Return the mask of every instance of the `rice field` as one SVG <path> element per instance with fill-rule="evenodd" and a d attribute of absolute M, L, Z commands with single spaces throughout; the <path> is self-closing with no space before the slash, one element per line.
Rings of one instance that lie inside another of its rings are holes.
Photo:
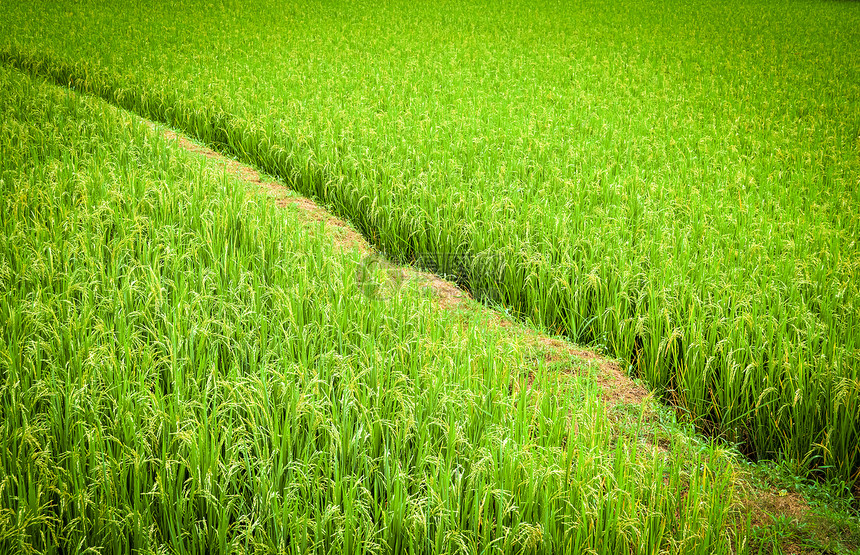
<path fill-rule="evenodd" d="M 2 60 L 177 127 L 262 168 L 335 209 L 393 259 L 426 262 L 488 299 L 545 328 L 629 361 L 630 368 L 708 431 L 738 445 L 753 458 L 784 458 L 852 483 L 860 471 L 860 361 L 858 281 L 860 105 L 860 11 L 854 3 L 824 2 L 754 3 L 526 3 L 515 7 L 481 3 L 297 4 L 258 2 L 207 7 L 182 4 L 31 3 L 4 7 Z"/>
<path fill-rule="evenodd" d="M 4 441 L 29 445 L 31 419 L 35 444 L 4 459 L 5 471 L 3 511 L 25 498 L 35 521 L 10 528 L 38 551 L 51 544 L 45 531 L 78 541 L 135 524 L 135 546 L 161 545 L 170 516 L 151 508 L 169 478 L 154 466 L 141 473 L 149 501 L 100 502 L 59 453 L 110 451 L 117 462 L 132 455 L 177 469 L 171 483 L 189 499 L 203 499 L 186 461 L 207 452 L 221 502 L 187 501 L 207 528 L 177 552 L 213 549 L 289 551 L 449 551 L 478 545 L 510 550 L 632 552 L 742 549 L 726 530 L 731 503 L 708 498 L 714 514 L 696 514 L 685 495 L 674 498 L 672 511 L 708 534 L 648 524 L 638 500 L 656 475 L 684 475 L 689 463 L 631 456 L 586 465 L 577 483 L 595 486 L 574 503 L 559 474 L 580 451 L 568 439 L 571 424 L 602 413 L 587 388 L 520 401 L 505 393 L 524 362 L 522 353 L 473 329 L 456 336 L 419 291 L 406 286 L 394 299 L 368 305 L 355 275 L 362 262 L 333 255 L 326 240 L 245 197 L 241 185 L 185 157 L 116 106 L 172 126 L 281 179 L 349 221 L 387 258 L 448 275 L 479 298 L 541 329 L 614 356 L 701 431 L 736 447 L 753 460 L 779 460 L 803 473 L 854 487 L 860 480 L 860 8 L 853 2 L 524 2 L 514 6 L 490 2 L 289 3 L 253 0 L 241 3 L 32 2 L 0 6 L 0 60 L 3 70 L 4 333 Z M 599 475 L 624 476 L 632 513 L 610 522 L 636 522 L 636 533 L 616 530 L 598 544 L 584 515 L 617 508 L 615 489 L 595 485 Z M 306 409 L 303 453 L 325 453 L 297 470 L 272 443 L 261 446 L 260 427 L 283 440 Z M 310 481 L 324 476 L 351 500 L 349 517 L 341 501 L 296 490 L 296 501 L 274 501 L 298 473 Z M 468 488 L 474 510 L 464 512 L 449 480 L 524 457 L 529 461 Z M 595 451 L 630 450 L 599 417 L 589 438 Z M 54 467 L 40 491 L 9 493 L 13 479 Z M 522 407 L 539 407 L 548 436 L 534 437 Z M 727 470 L 707 475 L 713 497 L 731 489 Z M 353 453 L 347 473 L 341 450 L 374 437 L 373 453 Z M 400 461 L 374 489 L 381 461 Z M 424 418 L 428 435 L 403 445 Z M 52 387 L 63 387 L 63 406 L 50 406 Z M 269 394 L 294 408 L 275 415 Z M 382 504 L 400 487 L 401 510 Z M 88 423 L 55 437 L 62 421 Z M 106 473 L 103 491 L 126 494 Z M 92 459 L 88 468 L 131 470 Z M 96 391 L 105 398 L 84 401 L 77 391 Z M 302 526 L 310 544 L 291 543 Z M 33 409 L 12 411 L 27 395 Z M 134 414 L 121 424 L 116 406 Z M 513 496 L 528 489 L 532 505 Z M 126 379 L 123 368 L 147 369 Z"/>
<path fill-rule="evenodd" d="M 0 552 L 5 553 L 607 553 L 737 553 L 749 548 L 745 518 L 736 503 L 739 471 L 734 454 L 687 434 L 656 435 L 644 404 L 625 416 L 605 403 L 587 365 L 561 380 L 492 326 L 463 324 L 454 312 L 436 309 L 423 288 L 406 281 L 393 296 L 366 296 L 358 279 L 363 256 L 339 251 L 320 225 L 278 207 L 206 159 L 193 156 L 129 113 L 6 68 L 0 68 L 0 199 Z M 526 388 L 526 371 L 538 385 Z"/>

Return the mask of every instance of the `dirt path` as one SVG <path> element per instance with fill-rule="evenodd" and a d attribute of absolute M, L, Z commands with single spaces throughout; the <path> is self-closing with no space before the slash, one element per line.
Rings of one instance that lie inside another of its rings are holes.
<path fill-rule="evenodd" d="M 551 364 L 558 372 L 573 373 L 584 364 L 597 367 L 596 380 L 601 389 L 603 399 L 611 405 L 620 403 L 639 404 L 650 395 L 648 391 L 628 377 L 616 363 L 592 351 L 581 349 L 566 341 L 543 334 L 512 320 L 472 299 L 468 292 L 437 276 L 408 266 L 394 267 L 386 262 L 390 269 L 399 272 L 399 279 L 413 281 L 432 289 L 434 302 L 438 310 L 458 311 L 467 322 L 480 320 L 482 325 L 501 328 L 508 341 L 527 345 L 533 349 L 546 364 Z M 192 141 L 182 134 L 162 128 L 163 135 L 188 151 L 221 163 L 227 172 L 257 187 L 261 193 L 271 198 L 281 207 L 293 206 L 308 221 L 323 222 L 338 247 L 346 251 L 358 251 L 370 255 L 374 250 L 351 225 L 333 215 L 309 199 L 300 196 L 281 183 L 265 178 L 254 168 Z"/>

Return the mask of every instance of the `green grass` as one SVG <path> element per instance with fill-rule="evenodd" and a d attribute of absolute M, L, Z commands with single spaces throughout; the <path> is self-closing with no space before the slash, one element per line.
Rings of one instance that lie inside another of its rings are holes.
<path fill-rule="evenodd" d="M 753 458 L 793 460 L 799 469 L 853 484 L 860 475 L 860 258 L 858 252 L 860 189 L 860 7 L 851 2 L 635 2 L 521 3 L 514 7 L 494 3 L 276 4 L 260 0 L 239 5 L 52 3 L 7 4 L 2 10 L 0 60 L 177 127 L 271 173 L 329 205 L 395 260 L 428 260 L 428 253 L 455 253 L 459 264 L 430 259 L 431 266 L 457 275 L 474 293 L 571 340 L 603 347 L 694 419 L 701 429 L 735 443 Z"/>
<path fill-rule="evenodd" d="M 204 158 L 191 155 L 134 116 L 104 103 L 0 66 L 0 530 L 1 553 L 657 553 L 734 553 L 746 551 L 748 534 L 735 501 L 737 476 L 734 454 L 685 434 L 670 434 L 660 449 L 651 440 L 645 406 L 620 413 L 603 402 L 587 367 L 558 379 L 492 326 L 463 325 L 457 313 L 435 309 L 423 288 L 406 281 L 393 297 L 367 296 L 362 291 L 360 253 L 343 255 L 317 225 L 301 219 L 297 212 L 279 209 Z M 535 388 L 520 387 L 527 372 L 535 372 Z"/>

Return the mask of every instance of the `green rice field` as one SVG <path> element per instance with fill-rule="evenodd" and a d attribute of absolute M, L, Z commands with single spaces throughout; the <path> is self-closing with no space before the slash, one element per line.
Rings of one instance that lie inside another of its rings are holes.
<path fill-rule="evenodd" d="M 351 553 L 634 553 L 741 552 L 759 549 L 738 500 L 739 460 L 772 461 L 850 492 L 860 479 L 860 3 L 810 1 L 476 2 L 105 2 L 65 1 L 0 4 L 0 444 L 0 552 Z M 644 404 L 625 416 L 603 402 L 587 368 L 562 381 L 541 361 L 533 389 L 517 386 L 534 357 L 499 331 L 436 309 L 424 289 L 408 282 L 393 295 L 370 300 L 362 293 L 360 253 L 341 254 L 321 227 L 250 193 L 245 184 L 169 141 L 140 118 L 168 125 L 279 179 L 348 221 L 391 261 L 430 268 L 536 330 L 600 350 L 650 387 L 678 418 L 704 435 L 670 434 L 673 448 L 655 451 Z"/>
<path fill-rule="evenodd" d="M 738 468 L 728 452 L 686 436 L 654 436 L 641 410 L 622 420 L 603 402 L 587 366 L 565 381 L 547 379 L 548 371 L 477 322 L 464 327 L 453 312 L 435 310 L 421 287 L 405 284 L 394 297 L 366 297 L 356 279 L 362 256 L 339 254 L 319 226 L 249 195 L 245 184 L 190 155 L 129 114 L 5 68 L 0 70 L 3 150 L 0 234 L 0 311 L 3 323 L 0 396 L 0 541 L 1 553 L 442 553 L 657 552 L 730 553 L 747 545 L 734 501 Z M 518 386 L 526 367 L 533 367 L 542 389 Z"/>

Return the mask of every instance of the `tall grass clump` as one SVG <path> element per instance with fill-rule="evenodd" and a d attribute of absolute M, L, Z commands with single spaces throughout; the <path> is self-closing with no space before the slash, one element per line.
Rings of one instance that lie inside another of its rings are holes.
<path fill-rule="evenodd" d="M 4 7 L 2 61 L 180 128 L 278 176 L 350 219 L 378 248 L 403 261 L 423 261 L 549 330 L 595 345 L 620 358 L 706 430 L 737 444 L 752 458 L 781 458 L 826 477 L 852 483 L 860 477 L 860 307 L 858 237 L 860 109 L 860 10 L 855 3 L 697 2 L 582 2 L 577 4 L 468 2 L 320 3 L 274 3 L 258 0 L 238 8 L 228 3 L 204 11 L 173 5 L 17 4 Z"/>
<path fill-rule="evenodd" d="M 338 254 L 318 226 L 249 195 L 243 184 L 185 153 L 135 117 L 95 100 L 0 67 L 0 423 L 0 553 L 619 553 L 733 553 L 747 548 L 742 527 L 735 526 L 733 464 L 724 451 L 706 446 L 672 458 L 645 441 L 635 421 L 626 438 L 587 379 L 550 380 L 513 345 L 479 326 L 459 326 L 450 314 L 434 309 L 420 288 L 406 285 L 397 295 L 366 297 L 356 279 L 361 260 Z M 526 387 L 522 376 L 534 371 L 540 387 Z"/>

